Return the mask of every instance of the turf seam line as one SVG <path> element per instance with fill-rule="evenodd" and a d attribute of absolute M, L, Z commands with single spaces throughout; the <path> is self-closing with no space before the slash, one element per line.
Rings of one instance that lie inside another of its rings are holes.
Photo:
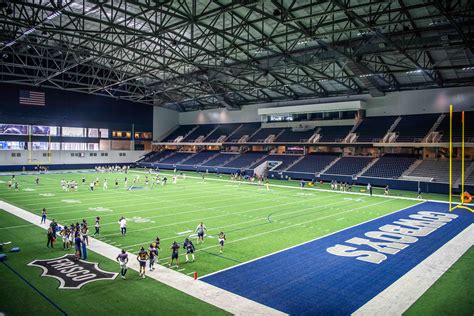
<path fill-rule="evenodd" d="M 68 315 L 66 311 L 64 310 L 57 304 L 53 301 L 47 296 L 33 285 L 27 280 L 19 273 L 9 265 L 5 262 L 2 262 L 5 266 L 15 274 L 31 288 L 35 291 L 42 297 L 57 309 L 64 315 L 66 316 Z"/>

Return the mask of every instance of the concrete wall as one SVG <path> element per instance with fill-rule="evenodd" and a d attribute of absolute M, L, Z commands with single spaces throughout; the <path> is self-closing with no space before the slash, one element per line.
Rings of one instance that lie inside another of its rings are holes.
<path fill-rule="evenodd" d="M 183 125 L 192 124 L 233 123 L 238 122 L 259 122 L 260 118 L 257 112 L 259 108 L 295 105 L 350 101 L 353 100 L 362 100 L 366 102 L 366 112 L 367 116 L 399 115 L 448 112 L 450 102 L 455 106 L 455 111 L 474 111 L 474 89 L 471 87 L 463 87 L 459 88 L 451 88 L 420 90 L 388 93 L 386 96 L 374 98 L 368 95 L 364 95 L 332 98 L 282 102 L 258 104 L 245 106 L 239 111 L 229 111 L 225 109 L 221 109 L 198 111 L 179 113 L 179 124 Z"/>
<path fill-rule="evenodd" d="M 154 106 L 153 111 L 153 140 L 157 141 L 161 140 L 171 132 L 179 125 L 179 113 L 175 111 L 169 109 L 163 108 L 156 106 Z"/>
<path fill-rule="evenodd" d="M 4 151 L 0 151 L 0 166 L 11 165 L 35 165 L 39 164 L 43 165 L 50 164 L 104 164 L 127 163 L 132 163 L 148 152 L 146 151 L 129 151 L 125 150 L 109 151 L 51 151 L 51 158 L 42 155 L 47 153 L 47 151 L 31 151 L 31 159 L 29 152 L 24 150 L 6 150 Z M 71 156 L 72 153 L 84 153 L 84 157 Z M 12 154 L 20 154 L 20 157 L 13 157 Z M 109 156 L 101 156 L 101 153 L 107 153 Z M 97 156 L 90 156 L 91 153 L 97 153 Z M 125 153 L 124 157 L 119 155 Z"/>

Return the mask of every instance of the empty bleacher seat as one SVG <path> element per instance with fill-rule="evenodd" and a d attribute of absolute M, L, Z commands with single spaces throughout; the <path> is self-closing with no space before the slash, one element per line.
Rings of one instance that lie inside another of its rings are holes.
<path fill-rule="evenodd" d="M 315 131 L 314 129 L 311 129 L 307 131 L 293 131 L 292 128 L 286 128 L 282 134 L 274 141 L 277 142 L 308 142 L 309 139 L 314 135 Z"/>
<path fill-rule="evenodd" d="M 175 152 L 175 153 L 171 155 L 160 161 L 158 161 L 162 164 L 173 164 L 171 165 L 177 164 L 186 158 L 187 158 L 194 154 L 194 153 Z"/>
<path fill-rule="evenodd" d="M 474 112 L 465 112 L 465 142 L 474 142 Z M 461 113 L 456 111 L 453 115 L 453 142 L 461 142 L 462 134 Z M 449 142 L 450 126 L 450 120 L 449 113 L 447 113 L 436 130 L 442 135 L 441 140 L 443 142 Z"/>
<path fill-rule="evenodd" d="M 357 174 L 361 171 L 372 161 L 372 157 L 343 157 L 329 168 L 324 174 L 338 175 L 342 175 L 353 176 Z"/>
<path fill-rule="evenodd" d="M 353 126 L 352 125 L 350 126 L 323 126 L 319 132 L 321 136 L 321 137 L 318 142 L 341 142 L 349 133 Z"/>
<path fill-rule="evenodd" d="M 400 177 L 417 159 L 415 156 L 401 155 L 385 155 L 372 165 L 362 176 L 366 177 L 387 178 L 391 178 L 396 179 Z"/>
<path fill-rule="evenodd" d="M 284 129 L 280 128 L 262 128 L 254 135 L 247 141 L 250 142 L 264 142 L 267 137 L 271 135 L 277 135 Z"/>
<path fill-rule="evenodd" d="M 235 168 L 247 168 L 258 160 L 264 157 L 267 154 L 264 152 L 249 152 L 242 154 L 237 158 L 231 161 L 224 165 L 224 167 Z"/>
<path fill-rule="evenodd" d="M 183 142 L 193 142 L 198 138 L 201 136 L 203 136 L 205 137 L 209 135 L 216 126 L 217 125 L 211 124 L 208 124 L 204 125 L 199 125 L 197 129 L 196 129 L 191 133 L 183 139 Z"/>
<path fill-rule="evenodd" d="M 449 160 L 423 160 L 415 169 L 410 172 L 407 176 L 414 177 L 431 178 L 433 182 L 445 183 L 449 183 Z M 461 161 L 456 161 L 456 159 L 453 163 L 453 182 L 454 184 L 461 175 Z M 465 168 L 468 168 L 472 162 L 467 160 Z"/>
<path fill-rule="evenodd" d="M 296 172 L 309 173 L 313 174 L 321 172 L 325 168 L 338 157 L 338 154 L 329 153 L 331 154 L 311 154 L 307 155 L 295 164 L 286 171 Z"/>
<path fill-rule="evenodd" d="M 239 129 L 226 140 L 226 142 L 236 142 L 245 135 L 251 135 L 260 128 L 261 124 L 259 123 L 244 123 Z"/>
<path fill-rule="evenodd" d="M 196 125 L 181 125 L 174 131 L 163 140 L 163 142 L 171 142 L 175 141 L 175 139 L 181 136 L 183 136 L 183 137 L 189 133 Z"/>
<path fill-rule="evenodd" d="M 379 117 L 367 117 L 363 119 L 354 132 L 358 135 L 357 142 L 380 142 L 381 140 L 386 134 L 390 128 L 397 118 L 397 116 L 388 116 L 384 117 L 383 116 Z"/>
<path fill-rule="evenodd" d="M 222 136 L 228 136 L 238 128 L 241 124 L 223 124 L 218 126 L 216 130 L 205 139 L 205 142 L 217 142 L 218 139 Z"/>
<path fill-rule="evenodd" d="M 393 131 L 397 134 L 396 142 L 420 142 L 426 137 L 430 130 L 434 125 L 440 114 L 424 114 L 422 115 L 406 115 L 402 116 L 400 121 L 397 125 Z"/>
<path fill-rule="evenodd" d="M 231 159 L 236 157 L 239 154 L 221 153 L 215 157 L 208 161 L 204 163 L 202 163 L 202 166 L 210 166 L 208 167 L 215 166 L 221 166 L 225 163 Z"/>
<path fill-rule="evenodd" d="M 273 155 L 269 155 L 263 159 L 251 166 L 249 169 L 253 169 L 260 165 L 261 164 L 266 161 L 274 161 L 281 162 L 281 164 L 276 167 L 273 171 L 280 171 L 285 169 L 292 163 L 301 157 L 300 155 L 290 155 L 277 154 Z"/>
<path fill-rule="evenodd" d="M 193 166 L 195 165 L 199 165 L 203 162 L 210 158 L 218 153 L 217 151 L 203 151 L 198 153 L 192 157 L 188 159 L 181 164 L 185 165 L 189 165 Z"/>

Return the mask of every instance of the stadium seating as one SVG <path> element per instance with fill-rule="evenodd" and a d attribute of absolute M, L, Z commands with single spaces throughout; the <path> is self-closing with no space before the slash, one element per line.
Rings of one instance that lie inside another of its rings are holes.
<path fill-rule="evenodd" d="M 195 153 L 187 152 L 189 153 L 181 152 L 177 152 L 173 154 L 160 161 L 158 161 L 162 164 L 169 164 L 174 165 L 189 157 Z"/>
<path fill-rule="evenodd" d="M 198 138 L 201 136 L 203 136 L 205 137 L 209 135 L 216 126 L 217 125 L 211 124 L 208 124 L 204 125 L 199 125 L 197 129 L 196 129 L 191 133 L 183 139 L 183 142 L 193 142 Z"/>
<path fill-rule="evenodd" d="M 372 161 L 373 157 L 343 157 L 334 164 L 334 165 L 324 172 L 324 174 L 328 175 L 342 175 L 353 176 L 357 174 Z"/>
<path fill-rule="evenodd" d="M 376 162 L 366 171 L 361 175 L 365 177 L 386 178 L 390 178 L 397 179 L 418 159 L 414 156 L 394 155 L 385 155 Z"/>
<path fill-rule="evenodd" d="M 168 150 L 163 150 L 165 151 L 157 152 L 152 152 L 148 154 L 147 154 L 146 158 L 140 161 L 140 163 L 154 163 L 158 162 L 162 159 L 169 155 L 170 155 L 175 152 L 174 151 Z"/>
<path fill-rule="evenodd" d="M 393 132 L 397 134 L 396 142 L 421 142 L 425 136 L 426 137 L 430 130 L 434 125 L 440 114 L 425 114 L 421 115 L 408 115 L 402 116 L 400 121 L 395 128 Z"/>
<path fill-rule="evenodd" d="M 356 142 L 379 142 L 386 134 L 391 126 L 397 118 L 397 116 L 388 116 L 384 117 L 382 116 L 380 117 L 368 117 L 364 118 L 362 122 L 358 126 L 354 132 L 358 135 Z"/>
<path fill-rule="evenodd" d="M 423 160 L 418 166 L 406 176 L 415 177 L 431 178 L 433 182 L 444 183 L 449 183 L 449 160 Z M 461 161 L 453 161 L 453 183 L 461 176 Z M 466 163 L 466 168 L 468 168 L 471 162 L 470 161 Z"/>
<path fill-rule="evenodd" d="M 267 137 L 271 135 L 277 135 L 284 129 L 280 128 L 262 128 L 254 135 L 247 141 L 250 142 L 264 142 Z"/>
<path fill-rule="evenodd" d="M 248 152 L 243 154 L 242 154 L 237 158 L 223 165 L 223 167 L 234 168 L 246 168 L 253 164 L 258 160 L 266 156 L 266 152 Z"/>
<path fill-rule="evenodd" d="M 222 136 L 227 136 L 229 135 L 237 129 L 242 124 L 221 124 L 223 125 L 219 125 L 215 131 L 205 139 L 205 142 L 217 142 L 218 139 Z"/>
<path fill-rule="evenodd" d="M 226 142 L 236 142 L 245 135 L 249 135 L 249 136 L 256 132 L 260 127 L 262 125 L 259 123 L 244 123 L 239 129 L 226 140 Z"/>
<path fill-rule="evenodd" d="M 269 155 L 260 161 L 251 166 L 249 169 L 253 169 L 257 167 L 259 165 L 266 161 L 281 161 L 282 163 L 276 167 L 273 171 L 280 171 L 284 170 L 292 163 L 301 157 L 300 155 L 288 155 L 276 154 L 274 155 Z"/>
<path fill-rule="evenodd" d="M 465 119 L 466 122 L 465 127 L 465 142 L 474 142 L 474 112 L 465 112 Z M 457 112 L 453 114 L 453 142 L 460 142 L 462 136 L 461 113 Z M 443 142 L 449 142 L 449 132 L 450 120 L 449 113 L 447 113 L 436 130 L 442 135 L 441 140 Z"/>
<path fill-rule="evenodd" d="M 277 142 L 308 142 L 309 139 L 314 135 L 315 131 L 314 129 L 302 132 L 294 131 L 290 128 L 286 128 L 282 134 L 274 141 Z"/>
<path fill-rule="evenodd" d="M 287 171 L 296 172 L 309 173 L 313 174 L 318 173 L 326 167 L 338 157 L 338 154 L 334 154 L 311 154 L 304 156 L 304 158 L 299 161 L 288 169 Z"/>
<path fill-rule="evenodd" d="M 192 157 L 191 157 L 182 163 L 180 164 L 185 165 L 192 165 L 190 166 L 200 165 L 200 164 L 218 153 L 217 151 L 203 151 L 196 154 Z"/>
<path fill-rule="evenodd" d="M 163 142 L 171 142 L 176 141 L 174 140 L 180 136 L 184 136 L 183 137 L 189 133 L 196 125 L 181 125 L 174 131 L 163 140 Z"/>
<path fill-rule="evenodd" d="M 321 137 L 318 142 L 341 142 L 348 134 L 351 130 L 353 126 L 351 125 L 349 126 L 323 126 L 319 132 L 321 136 Z"/>
<path fill-rule="evenodd" d="M 234 158 L 239 154 L 221 153 L 217 155 L 217 156 L 206 162 L 201 164 L 203 166 L 207 166 L 212 167 L 217 166 L 221 166 L 229 160 Z"/>

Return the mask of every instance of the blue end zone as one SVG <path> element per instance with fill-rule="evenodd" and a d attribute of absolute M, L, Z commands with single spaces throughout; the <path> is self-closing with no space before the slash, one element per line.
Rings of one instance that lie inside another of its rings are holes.
<path fill-rule="evenodd" d="M 453 212 L 457 217 L 424 237 L 418 237 L 416 242 L 408 243 L 406 248 L 400 250 L 395 254 L 385 254 L 386 259 L 377 264 L 358 260 L 354 257 L 347 257 L 330 254 L 327 249 L 337 244 L 351 246 L 360 250 L 376 251 L 367 245 L 354 245 L 345 241 L 357 237 L 379 242 L 388 242 L 365 236 L 367 232 L 376 231 L 384 225 L 398 225 L 393 223 L 401 219 L 407 219 L 421 211 L 427 211 L 449 213 L 446 203 L 426 202 L 317 240 L 201 279 L 206 282 L 289 314 L 351 314 L 402 276 L 471 224 L 473 223 L 474 215 L 466 210 L 457 210 Z"/>

